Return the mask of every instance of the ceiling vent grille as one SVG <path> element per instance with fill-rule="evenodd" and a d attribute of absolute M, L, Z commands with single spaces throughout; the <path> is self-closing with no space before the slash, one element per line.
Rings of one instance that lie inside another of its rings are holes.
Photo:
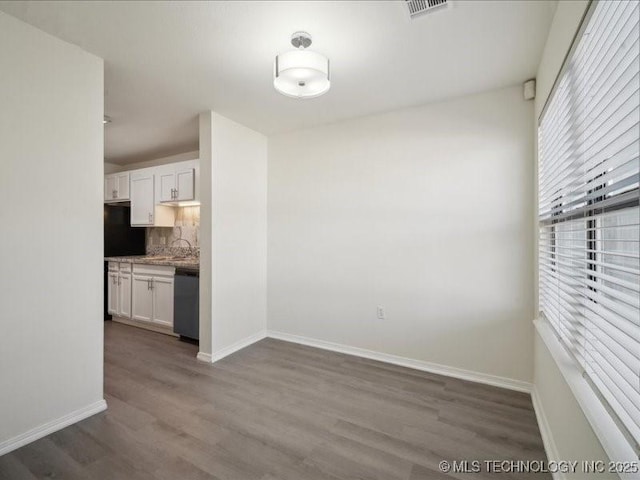
<path fill-rule="evenodd" d="M 439 10 L 447 6 L 450 0 L 405 0 L 410 13 L 410 17 L 414 18 L 425 13 L 427 13 Z"/>

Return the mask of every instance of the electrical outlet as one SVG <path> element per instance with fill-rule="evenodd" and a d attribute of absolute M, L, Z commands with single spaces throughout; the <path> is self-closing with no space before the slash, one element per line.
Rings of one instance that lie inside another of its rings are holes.
<path fill-rule="evenodd" d="M 386 318 L 384 305 L 378 305 L 377 308 L 377 318 L 381 320 L 385 320 Z"/>
<path fill-rule="evenodd" d="M 161 236 L 160 239 L 160 245 L 166 245 L 166 238 L 165 236 Z"/>

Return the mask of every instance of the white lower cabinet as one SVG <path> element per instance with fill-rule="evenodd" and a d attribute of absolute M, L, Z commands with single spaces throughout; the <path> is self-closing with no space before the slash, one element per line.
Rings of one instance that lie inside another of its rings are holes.
<path fill-rule="evenodd" d="M 134 274 L 132 282 L 132 318 L 136 320 L 151 321 L 153 314 L 153 299 L 151 287 L 152 278 L 150 276 Z"/>
<path fill-rule="evenodd" d="M 153 302 L 153 322 L 173 328 L 174 306 L 174 283 L 173 272 L 171 277 L 164 277 L 160 276 L 154 277 L 152 282 Z"/>
<path fill-rule="evenodd" d="M 119 295 L 118 281 L 119 273 L 116 271 L 109 271 L 108 276 L 108 290 L 107 309 L 109 314 L 114 315 L 118 315 L 118 299 Z"/>
<path fill-rule="evenodd" d="M 150 265 L 139 265 L 133 264 L 132 287 L 132 319 L 152 323 L 160 326 L 173 327 L 174 278 L 175 268 L 173 267 Z"/>
<path fill-rule="evenodd" d="M 131 265 L 127 263 L 110 262 L 108 274 L 108 300 L 107 298 L 108 313 L 120 317 L 131 318 Z"/>
<path fill-rule="evenodd" d="M 122 273 L 121 271 L 119 278 L 118 311 L 118 316 L 127 318 L 131 318 L 131 273 Z"/>

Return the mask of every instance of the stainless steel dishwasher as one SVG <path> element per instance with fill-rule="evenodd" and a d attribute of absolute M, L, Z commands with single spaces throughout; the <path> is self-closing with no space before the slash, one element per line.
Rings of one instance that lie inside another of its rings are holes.
<path fill-rule="evenodd" d="M 199 271 L 194 269 L 182 268 L 177 268 L 175 273 L 174 284 L 174 333 L 180 335 L 181 339 L 195 340 L 199 340 Z"/>

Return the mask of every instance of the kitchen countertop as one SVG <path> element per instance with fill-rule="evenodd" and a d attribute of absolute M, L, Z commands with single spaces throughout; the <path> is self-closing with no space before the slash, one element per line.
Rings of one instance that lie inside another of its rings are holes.
<path fill-rule="evenodd" d="M 160 256 L 154 255 L 136 255 L 134 256 L 110 257 L 104 257 L 104 261 L 137 264 L 144 264 L 170 266 L 178 268 L 194 270 L 199 270 L 199 257 Z"/>

